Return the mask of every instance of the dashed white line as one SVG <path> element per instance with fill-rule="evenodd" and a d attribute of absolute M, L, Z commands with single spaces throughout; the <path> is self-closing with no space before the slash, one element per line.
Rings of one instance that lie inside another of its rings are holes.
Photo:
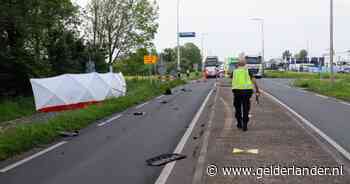
<path fill-rule="evenodd" d="M 160 96 L 155 99 L 159 99 L 165 96 L 163 95 Z"/>
<path fill-rule="evenodd" d="M 135 107 L 135 109 L 139 109 L 148 104 L 150 102 L 146 102 L 146 103 L 141 104 Z"/>
<path fill-rule="evenodd" d="M 315 94 L 316 96 L 326 99 L 330 98 L 329 97 L 322 95 L 318 94 Z"/>
<path fill-rule="evenodd" d="M 4 173 L 21 165 L 27 162 L 28 162 L 33 159 L 42 155 L 59 147 L 67 143 L 66 141 L 61 141 L 63 142 L 60 142 L 50 147 L 35 154 L 31 156 L 17 162 L 8 166 L 7 166 L 4 168 L 0 170 L 1 173 Z"/>
<path fill-rule="evenodd" d="M 124 115 L 121 114 L 119 115 L 118 115 L 107 120 L 99 124 L 98 123 L 98 127 L 100 127 L 105 125 L 113 121 L 122 117 Z"/>
<path fill-rule="evenodd" d="M 350 103 L 342 101 L 338 102 L 344 105 L 350 106 Z"/>

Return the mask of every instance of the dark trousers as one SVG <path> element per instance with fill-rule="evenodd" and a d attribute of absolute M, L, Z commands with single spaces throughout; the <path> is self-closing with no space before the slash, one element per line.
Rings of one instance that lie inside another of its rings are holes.
<path fill-rule="evenodd" d="M 250 98 L 252 97 L 253 91 L 254 90 L 233 90 L 234 99 L 235 115 L 235 116 L 237 120 L 237 126 L 239 127 L 243 127 L 245 130 L 247 127 L 247 125 L 249 121 L 250 103 Z"/>

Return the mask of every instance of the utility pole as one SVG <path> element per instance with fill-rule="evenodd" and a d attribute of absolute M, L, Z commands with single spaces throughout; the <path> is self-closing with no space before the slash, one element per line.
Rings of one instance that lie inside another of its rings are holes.
<path fill-rule="evenodd" d="M 333 45 L 334 39 L 334 27 L 333 23 L 334 19 L 333 14 L 333 0 L 330 0 L 330 73 L 331 73 L 330 75 L 331 83 L 334 84 L 334 69 L 333 65 L 334 61 L 333 62 L 334 58 L 334 43 Z"/>
<path fill-rule="evenodd" d="M 180 62 L 181 58 L 179 57 L 181 57 L 180 52 L 180 30 L 179 25 L 180 27 L 179 22 L 179 16 L 180 12 L 179 14 L 180 8 L 180 0 L 177 0 L 177 72 L 180 73 L 181 71 L 181 67 Z"/>

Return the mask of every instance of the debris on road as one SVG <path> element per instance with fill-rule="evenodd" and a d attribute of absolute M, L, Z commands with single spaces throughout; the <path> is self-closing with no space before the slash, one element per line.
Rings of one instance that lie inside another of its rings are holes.
<path fill-rule="evenodd" d="M 172 95 L 172 93 L 171 89 L 168 88 L 168 90 L 167 88 L 164 94 L 165 95 Z"/>
<path fill-rule="evenodd" d="M 157 156 L 150 159 L 146 160 L 147 165 L 152 166 L 161 166 L 174 161 L 181 160 L 186 158 L 186 155 L 176 154 L 164 154 Z"/>
<path fill-rule="evenodd" d="M 71 132 L 62 131 L 58 133 L 63 137 L 75 137 L 79 135 L 79 131 L 75 131 Z"/>
<path fill-rule="evenodd" d="M 135 112 L 134 115 L 137 116 L 142 116 L 146 114 L 146 112 Z"/>

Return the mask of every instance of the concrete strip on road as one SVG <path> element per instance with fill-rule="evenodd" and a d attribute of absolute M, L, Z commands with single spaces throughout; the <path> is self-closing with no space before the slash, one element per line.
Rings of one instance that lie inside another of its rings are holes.
<path fill-rule="evenodd" d="M 204 109 L 214 89 L 212 89 L 209 93 L 194 117 L 184 135 L 178 144 L 174 152 L 175 153 L 181 153 L 186 143 L 192 132 Z M 156 184 L 165 184 L 173 169 L 175 165 L 176 161 L 168 164 L 163 168 L 160 175 L 157 179 L 155 183 Z"/>
<path fill-rule="evenodd" d="M 323 138 L 339 152 L 347 159 L 350 160 L 350 153 L 341 146 L 335 141 L 327 135 L 322 131 L 316 127 L 309 121 L 303 117 L 287 105 L 282 102 L 272 95 L 262 90 L 262 92 L 275 101 L 285 108 L 294 115 L 298 118 L 305 124 L 309 127 L 319 135 Z"/>
<path fill-rule="evenodd" d="M 44 154 L 57 148 L 67 143 L 67 141 L 64 141 L 60 142 L 52 146 L 37 153 L 31 156 L 17 162 L 8 166 L 7 166 L 0 170 L 1 173 L 4 173 L 21 165 Z"/>

